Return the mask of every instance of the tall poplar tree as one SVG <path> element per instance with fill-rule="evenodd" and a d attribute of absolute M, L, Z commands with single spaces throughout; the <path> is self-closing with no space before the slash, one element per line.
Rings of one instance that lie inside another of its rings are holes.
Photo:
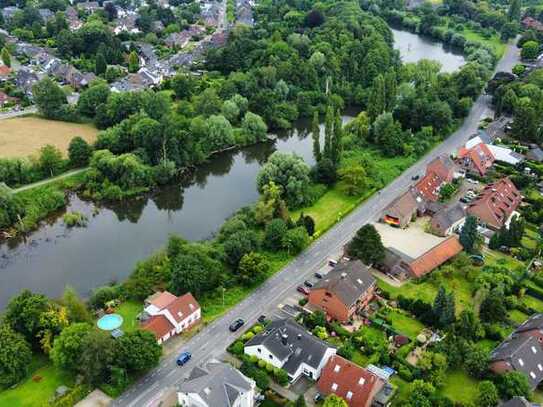
<path fill-rule="evenodd" d="M 315 111 L 314 114 L 312 123 L 311 130 L 313 141 L 313 153 L 316 161 L 319 162 L 321 158 L 320 135 L 319 116 L 317 111 Z"/>
<path fill-rule="evenodd" d="M 330 156 L 331 146 L 333 134 L 334 118 L 334 114 L 333 109 L 330 104 L 327 108 L 325 119 L 325 140 L 324 149 L 323 153 L 324 157 L 329 158 Z"/>
<path fill-rule="evenodd" d="M 369 94 L 368 103 L 367 109 L 368 115 L 372 121 L 376 119 L 379 115 L 385 111 L 386 107 L 386 93 L 385 80 L 382 74 L 379 74 L 374 80 Z"/>

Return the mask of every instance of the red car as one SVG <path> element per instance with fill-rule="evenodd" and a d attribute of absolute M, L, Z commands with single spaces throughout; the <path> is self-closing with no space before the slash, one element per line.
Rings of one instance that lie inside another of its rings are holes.
<path fill-rule="evenodd" d="M 309 295 L 309 289 L 307 287 L 303 286 L 298 286 L 297 289 L 297 291 L 305 295 Z"/>

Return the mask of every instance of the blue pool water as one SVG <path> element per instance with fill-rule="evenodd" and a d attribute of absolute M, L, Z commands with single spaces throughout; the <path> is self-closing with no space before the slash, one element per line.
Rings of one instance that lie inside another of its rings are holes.
<path fill-rule="evenodd" d="M 123 321 L 123 317 L 118 314 L 109 314 L 100 318 L 97 322 L 97 326 L 101 329 L 107 331 L 111 331 L 118 328 L 122 325 Z"/>

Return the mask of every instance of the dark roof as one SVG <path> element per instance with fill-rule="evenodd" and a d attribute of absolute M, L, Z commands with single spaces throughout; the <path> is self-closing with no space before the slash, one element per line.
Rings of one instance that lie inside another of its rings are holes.
<path fill-rule="evenodd" d="M 515 330 L 515 333 L 519 333 L 536 329 L 543 329 L 543 313 L 538 313 L 540 314 L 535 314 L 531 316 Z"/>
<path fill-rule="evenodd" d="M 215 360 L 211 360 L 203 365 L 195 367 L 190 373 L 188 378 L 180 385 L 178 391 L 182 393 L 191 394 L 197 394 L 205 401 L 208 406 L 225 407 L 229 407 L 234 405 L 239 396 L 251 390 L 254 386 L 254 382 L 229 364 L 219 362 Z"/>
<path fill-rule="evenodd" d="M 314 368 L 319 366 L 327 350 L 334 347 L 309 333 L 305 328 L 290 319 L 280 319 L 269 324 L 266 329 L 247 342 L 244 346 L 264 346 L 271 353 L 280 360 L 288 359 L 283 367 L 290 375 L 295 374 L 302 362 Z"/>
<path fill-rule="evenodd" d="M 543 151 L 541 148 L 537 147 L 529 150 L 526 156 L 528 159 L 540 162 L 543 161 Z"/>
<path fill-rule="evenodd" d="M 521 372 L 526 375 L 531 386 L 534 388 L 543 380 L 543 350 L 539 344 L 538 340 L 532 336 L 515 336 L 509 338 L 503 342 L 491 353 L 490 358 L 491 362 L 504 361 L 513 369 Z"/>
<path fill-rule="evenodd" d="M 539 404 L 530 402 L 523 397 L 515 397 L 500 405 L 500 407 L 537 407 L 541 405 Z"/>
<path fill-rule="evenodd" d="M 337 264 L 322 280 L 315 285 L 313 289 L 325 289 L 339 297 L 343 304 L 350 307 L 370 288 L 374 285 L 376 281 L 369 271 L 369 268 L 359 260 Z"/>
<path fill-rule="evenodd" d="M 458 203 L 440 211 L 435 214 L 433 220 L 432 218 L 432 223 L 437 222 L 442 229 L 447 229 L 455 223 L 464 218 L 466 215 L 464 207 Z"/>

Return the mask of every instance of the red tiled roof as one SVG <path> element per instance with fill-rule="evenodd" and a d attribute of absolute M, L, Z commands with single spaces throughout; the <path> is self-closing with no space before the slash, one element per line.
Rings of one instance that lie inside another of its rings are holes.
<path fill-rule="evenodd" d="M 0 65 L 0 76 L 6 76 L 10 74 L 12 69 L 4 65 Z"/>
<path fill-rule="evenodd" d="M 522 197 L 520 193 L 511 181 L 506 177 L 486 186 L 475 201 L 469 205 L 467 212 L 475 216 L 488 225 L 497 229 L 501 228 L 507 220 L 520 204 Z"/>
<path fill-rule="evenodd" d="M 168 320 L 165 316 L 161 315 L 157 315 L 152 317 L 143 324 L 142 325 L 142 329 L 153 333 L 157 340 L 163 338 L 166 334 L 170 332 L 175 328 Z"/>
<path fill-rule="evenodd" d="M 425 200 L 436 202 L 439 198 L 439 187 L 446 181 L 439 176 L 434 172 L 430 172 L 421 179 L 416 183 L 415 187 L 418 192 L 422 195 Z"/>
<path fill-rule="evenodd" d="M 461 252 L 463 248 L 457 236 L 453 235 L 448 238 L 436 246 L 429 250 L 421 256 L 413 261 L 409 265 L 411 271 L 416 277 L 420 277 L 430 272 L 454 256 Z"/>
<path fill-rule="evenodd" d="M 166 307 L 173 317 L 178 323 L 200 308 L 198 303 L 191 293 L 187 293 L 177 298 L 173 301 Z"/>
<path fill-rule="evenodd" d="M 485 143 L 480 143 L 467 150 L 464 146 L 459 151 L 457 156 L 461 159 L 468 160 L 479 173 L 480 175 L 484 175 L 486 173 L 487 169 L 491 167 L 495 159 L 492 153 L 489 149 Z"/>
<path fill-rule="evenodd" d="M 436 174 L 445 182 L 451 182 L 454 176 L 454 168 L 455 170 L 454 162 L 447 156 L 438 156 L 428 164 L 426 172 L 428 174 L 432 172 Z"/>
<path fill-rule="evenodd" d="M 158 292 L 149 297 L 146 301 L 160 309 L 166 308 L 167 306 L 177 299 L 177 297 L 173 294 L 167 291 L 162 291 L 164 292 Z"/>
<path fill-rule="evenodd" d="M 374 374 L 363 368 L 337 355 L 333 355 L 324 367 L 317 385 L 319 392 L 326 395 L 333 393 L 341 397 L 352 407 L 369 407 L 371 404 L 375 395 L 383 386 L 385 383 Z"/>

